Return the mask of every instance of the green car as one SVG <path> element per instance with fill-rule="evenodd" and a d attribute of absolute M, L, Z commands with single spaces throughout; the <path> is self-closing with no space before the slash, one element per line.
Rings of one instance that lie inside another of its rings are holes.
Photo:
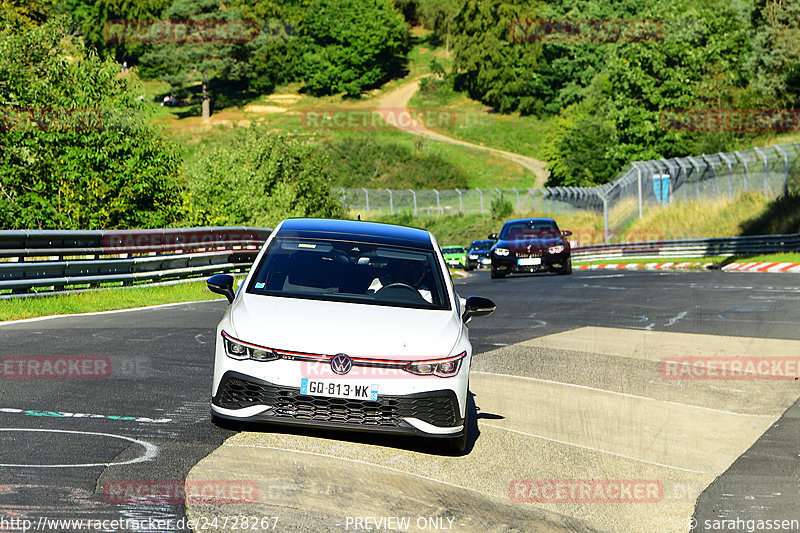
<path fill-rule="evenodd" d="M 464 268 L 466 263 L 467 248 L 460 246 L 454 246 L 445 246 L 441 249 L 445 260 L 448 266 Z"/>

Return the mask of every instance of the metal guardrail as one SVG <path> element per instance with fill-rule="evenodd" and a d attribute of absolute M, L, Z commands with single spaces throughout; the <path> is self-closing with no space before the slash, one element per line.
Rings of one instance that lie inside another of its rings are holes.
<path fill-rule="evenodd" d="M 26 295 L 34 291 L 50 293 L 81 286 L 96 287 L 102 284 L 117 283 L 121 285 L 183 279 L 216 273 L 242 271 L 249 268 L 271 231 L 267 228 L 231 227 L 204 227 L 149 230 L 69 231 L 51 230 L 35 231 L 13 230 L 0 232 L 0 296 L 4 298 Z"/>
<path fill-rule="evenodd" d="M 587 261 L 617 259 L 631 259 L 661 257 L 682 257 L 689 258 L 712 257 L 746 256 L 792 252 L 800 252 L 800 234 L 781 235 L 750 236 L 723 238 L 672 240 L 589 245 L 573 249 L 573 259 Z"/>

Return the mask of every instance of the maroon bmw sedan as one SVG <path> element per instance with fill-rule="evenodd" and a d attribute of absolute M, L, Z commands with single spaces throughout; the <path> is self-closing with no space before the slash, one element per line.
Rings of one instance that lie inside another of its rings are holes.
<path fill-rule="evenodd" d="M 502 278 L 511 273 L 553 272 L 563 275 L 571 274 L 572 270 L 570 245 L 566 238 L 572 232 L 559 230 L 555 220 L 548 218 L 513 219 L 505 222 L 499 234 L 493 234 L 488 237 L 498 240 L 490 250 L 492 279 Z"/>

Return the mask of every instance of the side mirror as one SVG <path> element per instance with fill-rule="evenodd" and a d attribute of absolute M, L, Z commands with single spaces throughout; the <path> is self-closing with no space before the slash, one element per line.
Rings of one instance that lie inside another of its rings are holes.
<path fill-rule="evenodd" d="M 207 281 L 207 286 L 212 292 L 224 295 L 228 299 L 229 303 L 233 302 L 235 295 L 233 289 L 234 277 L 227 274 L 217 274 L 210 277 Z"/>
<path fill-rule="evenodd" d="M 464 307 L 464 312 L 461 319 L 466 322 L 473 317 L 487 316 L 493 313 L 496 308 L 496 304 L 491 300 L 487 298 L 476 296 L 467 297 Z"/>
<path fill-rule="evenodd" d="M 568 230 L 562 230 L 561 232 L 561 236 L 564 237 L 573 235 L 572 234 L 572 232 Z"/>
<path fill-rule="evenodd" d="M 497 241 L 498 239 L 498 234 L 496 233 L 492 233 L 488 235 L 488 239 L 494 240 Z"/>

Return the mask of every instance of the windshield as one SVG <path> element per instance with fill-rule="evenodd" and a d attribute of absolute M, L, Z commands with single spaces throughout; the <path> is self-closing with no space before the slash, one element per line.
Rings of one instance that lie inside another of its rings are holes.
<path fill-rule="evenodd" d="M 495 241 L 489 240 L 481 240 L 479 241 L 474 241 L 471 245 L 471 249 L 475 251 L 485 251 L 490 250 Z"/>
<path fill-rule="evenodd" d="M 461 247 L 446 247 L 442 249 L 443 254 L 461 254 L 465 252 L 465 249 Z"/>
<path fill-rule="evenodd" d="M 450 309 L 443 278 L 436 255 L 431 251 L 411 249 L 349 241 L 314 239 L 278 238 L 271 243 L 247 289 L 247 293 L 285 297 L 426 309 Z"/>
<path fill-rule="evenodd" d="M 555 238 L 560 237 L 561 233 L 554 221 L 542 220 L 529 220 L 525 221 L 520 221 L 510 222 L 504 225 L 499 236 L 500 240 L 518 240 L 532 237 L 539 238 Z"/>

